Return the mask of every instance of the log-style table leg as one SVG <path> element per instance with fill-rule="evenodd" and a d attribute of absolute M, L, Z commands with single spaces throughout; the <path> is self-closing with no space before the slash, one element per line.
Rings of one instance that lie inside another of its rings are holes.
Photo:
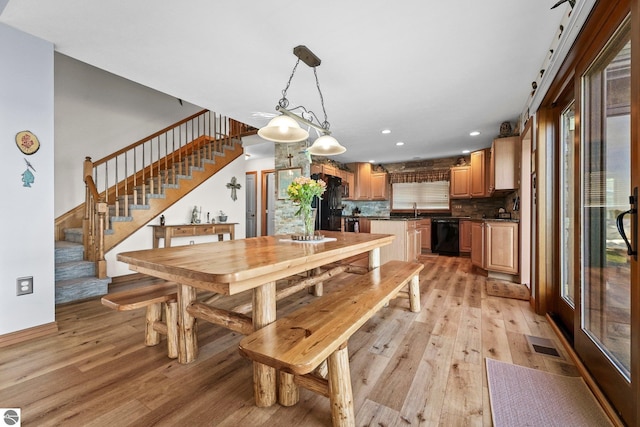
<path fill-rule="evenodd" d="M 381 263 L 380 256 L 380 248 L 375 248 L 369 252 L 369 270 L 371 270 L 380 267 Z"/>
<path fill-rule="evenodd" d="M 270 282 L 253 289 L 253 324 L 255 331 L 271 323 L 276 320 L 276 282 Z M 254 394 L 257 407 L 268 407 L 272 405 L 276 402 L 276 370 L 269 366 L 254 362 L 253 367 Z"/>
<path fill-rule="evenodd" d="M 196 319 L 187 312 L 187 307 L 191 302 L 196 300 L 196 289 L 190 286 L 178 284 L 177 300 L 178 308 L 178 362 L 182 364 L 190 363 L 196 359 L 198 351 L 196 324 Z"/>

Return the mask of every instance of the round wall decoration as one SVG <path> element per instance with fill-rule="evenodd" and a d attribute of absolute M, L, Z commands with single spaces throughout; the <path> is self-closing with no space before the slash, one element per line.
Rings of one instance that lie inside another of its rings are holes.
<path fill-rule="evenodd" d="M 32 132 L 28 131 L 22 131 L 17 133 L 16 138 L 16 143 L 18 147 L 24 154 L 29 155 L 34 154 L 40 148 L 40 144 L 38 139 Z"/>

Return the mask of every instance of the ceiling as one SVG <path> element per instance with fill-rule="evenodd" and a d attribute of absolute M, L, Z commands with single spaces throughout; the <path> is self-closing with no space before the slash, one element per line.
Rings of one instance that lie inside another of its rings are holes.
<path fill-rule="evenodd" d="M 188 0 L 171 2 L 118 0 L 9 0 L 0 16 L 1 22 L 53 43 L 58 52 L 146 86 L 257 127 L 265 126 L 274 110 L 297 59 L 292 52 L 295 45 L 307 45 L 322 61 L 317 72 L 332 133 L 348 151 L 332 158 L 340 162 L 369 161 L 385 163 L 455 156 L 464 151 L 488 147 L 505 120 L 515 125 L 529 97 L 532 87 L 568 7 L 567 3 L 551 11 L 557 0 L 487 0 L 431 1 L 415 0 L 400 2 L 326 0 L 322 1 Z M 286 95 L 292 106 L 302 105 L 324 118 L 312 68 L 301 62 Z M 473 129 L 482 132 L 477 137 L 468 136 Z M 391 134 L 381 134 L 382 129 L 391 129 Z M 268 148 L 271 143 L 256 144 Z"/>

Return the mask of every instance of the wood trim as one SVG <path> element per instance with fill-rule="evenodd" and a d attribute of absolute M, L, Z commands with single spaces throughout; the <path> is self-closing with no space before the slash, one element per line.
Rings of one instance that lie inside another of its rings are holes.
<path fill-rule="evenodd" d="M 552 112 L 552 108 L 541 108 L 536 115 L 537 128 L 535 133 L 536 141 L 536 189 L 537 211 L 534 219 L 537 223 L 536 234 L 533 238 L 536 254 L 535 280 L 537 285 L 535 294 L 536 306 L 536 313 L 543 315 L 549 311 L 551 302 L 553 283 L 553 266 L 548 264 L 546 260 L 554 260 L 554 254 L 552 245 L 554 232 L 553 227 L 553 168 L 554 160 L 552 156 L 554 136 L 555 131 Z"/>
<path fill-rule="evenodd" d="M 571 359 L 581 376 L 600 404 L 602 408 L 613 424 L 617 427 L 624 427 L 625 425 L 618 416 L 614 408 L 609 402 L 604 394 L 600 389 L 595 381 L 574 350 L 572 346 L 565 337 L 564 335 L 551 316 L 547 313 L 546 318 L 549 324 Z"/>
<path fill-rule="evenodd" d="M 56 322 L 49 323 L 26 329 L 2 335 L 0 335 L 0 348 L 9 346 L 34 339 L 45 336 L 55 334 L 58 332 L 58 327 Z"/>
<path fill-rule="evenodd" d="M 260 236 L 267 236 L 267 220 L 266 216 L 267 198 L 267 175 L 271 173 L 275 173 L 275 169 L 270 169 L 266 170 L 261 170 L 261 198 L 260 213 L 261 229 Z"/>
<path fill-rule="evenodd" d="M 631 82 L 631 143 L 632 187 L 640 187 L 640 0 L 631 0 L 631 42 L 632 46 L 631 73 L 632 77 Z M 637 403 L 640 399 L 640 382 L 637 377 L 640 372 L 640 356 L 636 350 L 640 348 L 640 287 L 636 285 L 631 287 L 631 305 L 632 309 L 631 316 L 631 347 L 632 351 L 631 370 L 635 376 L 632 385 L 633 398 L 636 403 L 635 408 L 635 417 L 636 423 L 640 422 L 640 407 Z M 640 263 L 632 259 L 631 266 L 631 277 L 640 278 Z"/>
<path fill-rule="evenodd" d="M 609 0 L 605 2 L 600 1 L 595 5 L 580 34 L 564 60 L 553 82 L 550 86 L 540 105 L 540 109 L 544 106 L 551 106 L 555 100 L 570 81 L 570 77 L 576 72 L 576 68 L 580 62 L 584 61 L 585 57 L 591 58 L 600 51 L 600 47 L 611 37 L 617 28 L 617 25 L 612 26 L 606 23 L 611 19 L 611 16 L 625 16 L 628 12 L 630 2 L 636 2 L 639 0 Z"/>

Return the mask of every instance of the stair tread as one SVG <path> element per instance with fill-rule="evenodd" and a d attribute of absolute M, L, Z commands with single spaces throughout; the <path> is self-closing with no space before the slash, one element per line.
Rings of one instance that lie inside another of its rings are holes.
<path fill-rule="evenodd" d="M 61 267 L 79 265 L 90 264 L 94 264 L 94 262 L 93 261 L 83 260 L 75 260 L 73 261 L 69 261 L 57 264 L 56 267 Z"/>
<path fill-rule="evenodd" d="M 112 280 L 111 277 L 101 279 L 95 276 L 83 276 L 79 277 L 70 279 L 66 279 L 55 281 L 55 286 L 58 287 L 72 286 L 75 285 L 88 282 L 98 283 L 103 283 L 105 282 L 109 284 Z"/>
<path fill-rule="evenodd" d="M 77 248 L 82 248 L 83 250 L 83 245 L 80 243 L 72 242 L 64 240 L 56 240 L 55 243 L 55 249 Z"/>

